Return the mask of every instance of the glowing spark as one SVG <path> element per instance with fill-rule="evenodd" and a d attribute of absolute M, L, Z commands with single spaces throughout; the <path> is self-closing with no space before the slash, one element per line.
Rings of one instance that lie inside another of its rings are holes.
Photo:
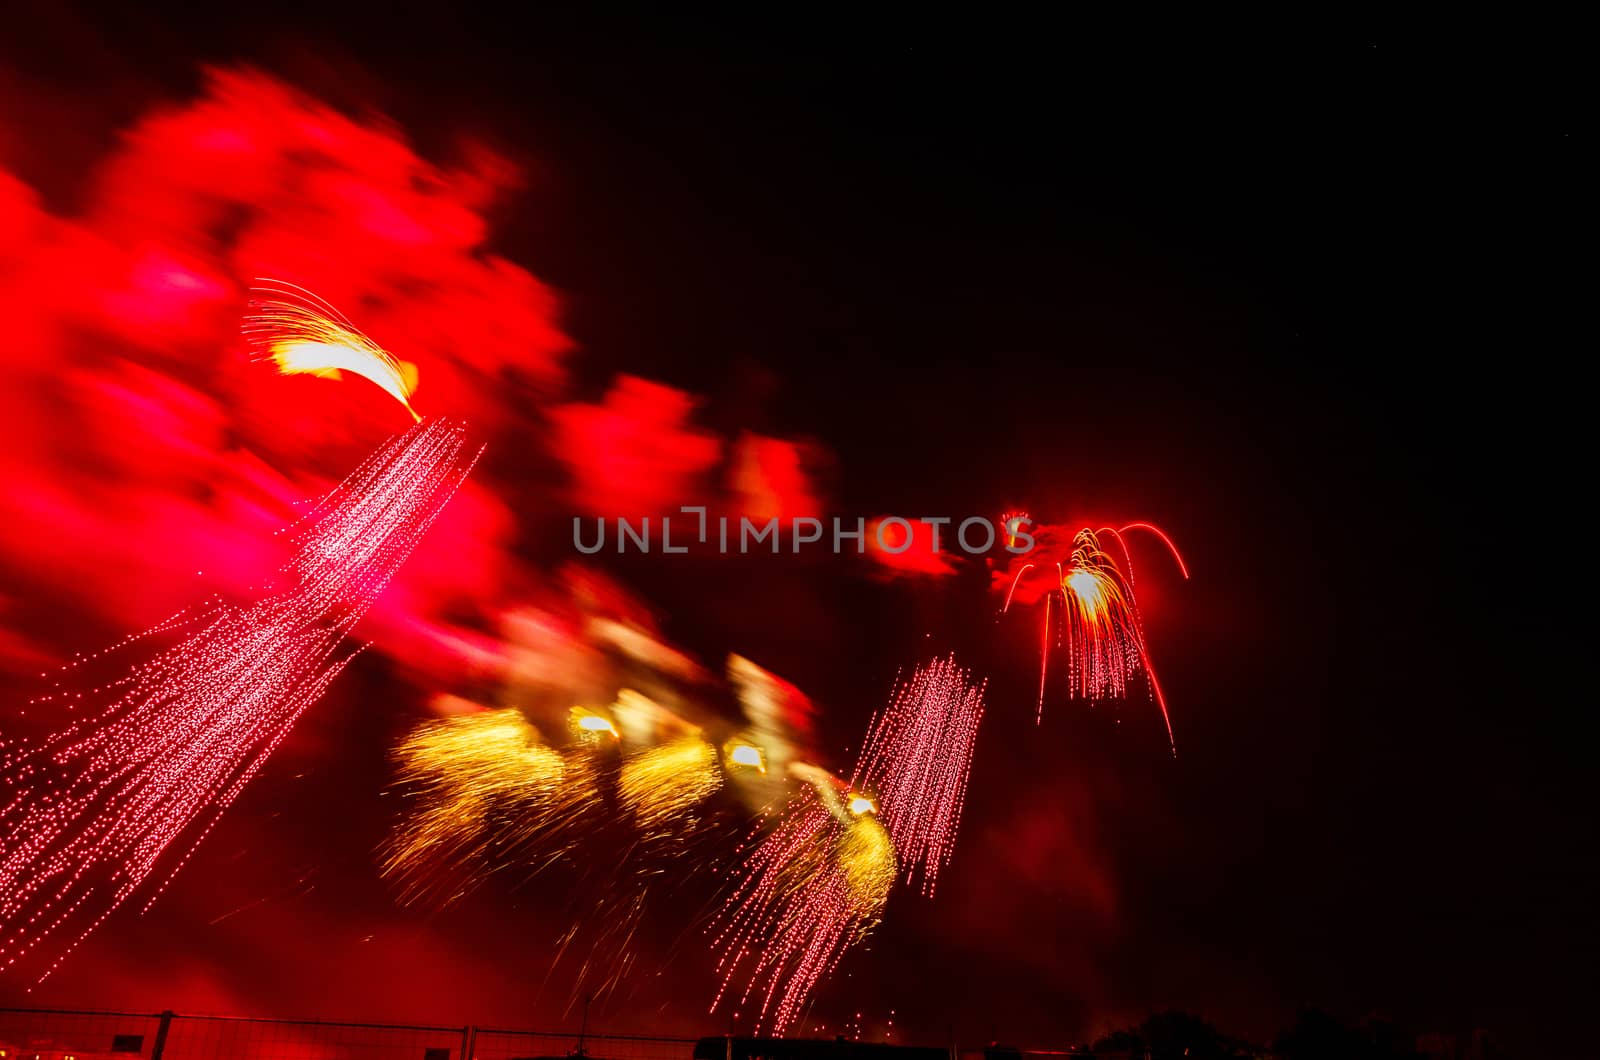
<path fill-rule="evenodd" d="M 1002 515 L 1001 520 L 1006 539 L 1005 543 L 1007 548 L 1014 548 L 1022 522 L 1029 519 L 1028 512 L 1007 512 Z"/>
<path fill-rule="evenodd" d="M 571 723 L 575 731 L 581 736 L 593 738 L 602 733 L 609 733 L 613 738 L 620 739 L 620 734 L 611 719 L 578 706 L 571 709 Z"/>
<path fill-rule="evenodd" d="M 1120 531 L 1110 528 L 1093 531 L 1085 527 L 1076 534 L 1067 564 L 1057 568 L 1057 590 L 1045 596 L 1039 706 L 1041 717 L 1052 629 L 1065 650 L 1067 695 L 1091 700 L 1126 697 L 1133 676 L 1144 673 L 1160 710 L 1175 754 L 1175 742 L 1168 709 L 1153 667 L 1134 591 L 1131 562 Z M 1187 571 L 1179 554 L 1165 534 L 1149 523 L 1136 523 L 1122 529 L 1145 529 L 1158 535 L 1167 545 L 1187 578 Z M 1121 565 L 1100 543 L 1100 534 L 1113 538 L 1122 554 Z M 1052 600 L 1060 601 L 1060 616 L 1052 627 Z"/>
<path fill-rule="evenodd" d="M 881 824 L 872 815 L 839 819 L 813 787 L 802 787 L 783 812 L 775 828 L 755 848 L 725 912 L 723 928 L 712 945 L 724 952 L 717 966 L 723 981 L 711 1008 L 719 1006 L 737 976 L 746 975 L 740 1006 L 758 997 L 759 1018 L 769 1020 L 777 1035 L 798 1017 L 816 984 L 833 970 L 848 947 L 865 936 L 879 922 L 897 871 L 893 848 Z"/>
<path fill-rule="evenodd" d="M 282 374 L 308 374 L 337 379 L 342 371 L 368 379 L 396 399 L 420 422 L 420 418 L 408 401 L 415 385 L 415 367 L 399 361 L 360 331 L 336 309 L 307 290 L 282 281 L 257 280 L 241 330 L 247 342 L 261 359 L 271 360 Z"/>
<path fill-rule="evenodd" d="M 58 932 L 78 931 L 44 972 L 45 976 L 151 877 L 175 842 L 188 844 L 147 898 L 148 909 L 293 726 L 357 653 L 343 647 L 346 636 L 387 584 L 472 467 L 461 428 L 438 421 L 419 425 L 390 441 L 316 505 L 294 530 L 298 549 L 281 571 L 289 585 L 246 606 L 213 601 L 123 642 L 185 630 L 181 640 L 88 693 L 57 692 L 34 701 L 63 704 L 74 719 L 48 738 L 0 745 L 0 948 L 7 968 Z M 106 704 L 90 717 L 78 713 L 85 698 Z"/>
<path fill-rule="evenodd" d="M 882 821 L 893 841 L 897 856 L 906 869 L 908 880 L 920 870 L 924 894 L 933 895 L 939 872 L 951 859 L 962 813 L 978 728 L 983 716 L 986 683 L 976 681 L 950 657 L 921 666 L 897 690 L 872 722 L 851 787 L 875 792 L 878 802 L 857 795 Z"/>
<path fill-rule="evenodd" d="M 860 812 L 839 838 L 836 850 L 837 863 L 843 875 L 851 907 L 858 915 L 871 909 L 873 917 L 880 916 L 897 876 L 897 862 L 894 843 L 885 827 L 872 816 L 873 810 Z"/>
<path fill-rule="evenodd" d="M 756 998 L 758 1015 L 779 1035 L 800 1015 L 816 985 L 832 971 L 847 949 L 877 924 L 903 863 L 909 876 L 921 872 L 924 892 L 931 894 L 939 869 L 948 862 L 959 823 L 977 728 L 983 712 L 983 685 L 974 683 L 950 658 L 919 667 L 872 722 L 851 783 L 846 785 L 813 766 L 793 765 L 790 772 L 809 782 L 788 804 L 772 831 L 756 844 L 723 914 L 722 929 L 712 944 L 723 952 L 718 967 L 723 982 L 712 1009 L 726 997 L 736 977 L 746 977 L 740 1007 Z"/>
<path fill-rule="evenodd" d="M 699 736 L 690 736 L 630 756 L 623 764 L 618 783 L 618 790 L 623 804 L 644 829 L 655 828 L 684 815 L 702 803 L 721 787 L 722 780 L 718 768 L 715 748 Z"/>
<path fill-rule="evenodd" d="M 1023 565 L 1013 579 L 1002 608 L 1002 614 L 1009 610 L 1018 583 L 1023 576 L 1034 567 L 1034 563 L 1028 563 Z"/>
<path fill-rule="evenodd" d="M 753 744 L 741 741 L 733 741 L 727 746 L 726 757 L 730 765 L 754 768 L 764 775 L 767 771 L 765 757 L 761 749 Z"/>
<path fill-rule="evenodd" d="M 401 881 L 400 900 L 408 904 L 435 895 L 443 888 L 430 877 L 434 866 L 451 865 L 456 871 L 446 883 L 454 886 L 444 898 L 444 905 L 462 893 L 468 880 L 479 872 L 486 852 L 491 815 L 506 801 L 527 802 L 554 797 L 567 774 L 566 763 L 559 753 L 538 743 L 538 734 L 518 710 L 506 709 L 467 714 L 421 724 L 395 748 L 399 782 L 428 794 L 386 844 L 379 861 L 381 874 Z"/>

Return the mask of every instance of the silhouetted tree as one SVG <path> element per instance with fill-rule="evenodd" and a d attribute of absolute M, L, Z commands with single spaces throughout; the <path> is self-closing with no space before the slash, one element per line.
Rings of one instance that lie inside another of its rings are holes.
<path fill-rule="evenodd" d="M 1095 1042 L 1093 1048 L 1095 1052 L 1120 1052 L 1135 1055 L 1142 1055 L 1145 1049 L 1145 1042 L 1135 1030 L 1125 1029 L 1113 1032 Z"/>
<path fill-rule="evenodd" d="M 1176 1010 L 1170 1010 L 1150 1016 L 1136 1029 L 1118 1031 L 1097 1041 L 1094 1046 L 1096 1051 L 1124 1051 L 1136 1054 L 1147 1049 L 1152 1060 L 1234 1060 L 1243 1056 L 1234 1043 L 1218 1032 L 1213 1026 L 1194 1014 Z"/>
<path fill-rule="evenodd" d="M 1275 1052 L 1284 1060 L 1415 1060 L 1419 1057 L 1412 1038 L 1395 1025 L 1384 1020 L 1372 1020 L 1359 1027 L 1351 1027 L 1329 1013 L 1316 1009 L 1306 1009 L 1301 1012 L 1293 1026 L 1280 1035 L 1275 1045 Z"/>

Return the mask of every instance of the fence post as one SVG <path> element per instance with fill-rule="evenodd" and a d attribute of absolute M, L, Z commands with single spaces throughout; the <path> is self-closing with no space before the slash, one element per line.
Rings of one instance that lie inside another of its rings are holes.
<path fill-rule="evenodd" d="M 463 1035 L 461 1060 L 474 1060 L 475 1052 L 476 1026 L 469 1025 L 463 1028 Z M 158 1060 L 158 1058 L 152 1058 L 152 1060 Z"/>
<path fill-rule="evenodd" d="M 152 1048 L 150 1060 L 162 1060 L 163 1055 L 171 1023 L 174 1018 L 174 1011 L 166 1010 L 159 1014 L 159 1023 L 157 1033 Z"/>

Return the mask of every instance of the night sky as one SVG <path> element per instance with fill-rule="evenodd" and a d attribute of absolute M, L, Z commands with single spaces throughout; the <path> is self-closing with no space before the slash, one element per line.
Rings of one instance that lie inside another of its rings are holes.
<path fill-rule="evenodd" d="M 809 488 L 832 514 L 991 514 L 1019 506 L 1050 524 L 1149 519 L 1177 540 L 1194 576 L 1185 582 L 1144 552 L 1140 600 L 1176 729 L 1176 759 L 1146 693 L 1096 707 L 1055 695 L 1035 728 L 1036 626 L 998 622 L 983 574 L 899 578 L 825 558 L 596 560 L 654 615 L 662 639 L 715 671 L 735 651 L 793 682 L 819 705 L 819 750 L 838 772 L 899 671 L 950 650 L 992 681 L 961 841 L 935 902 L 899 890 L 881 927 L 819 994 L 811 1025 L 895 1027 L 896 1038 L 1065 1044 L 1176 1006 L 1240 1035 L 1267 1040 L 1305 1004 L 1425 1030 L 1491 1027 L 1513 1040 L 1561 1042 L 1588 1003 L 1578 969 L 1593 963 L 1594 860 L 1575 635 L 1553 604 L 1584 564 L 1575 398 L 1571 219 L 1577 198 L 1571 66 L 1563 49 L 1476 48 L 1356 26 L 1266 40 L 1221 31 L 1159 39 L 1013 16 L 895 24 L 791 12 L 788 25 L 622 24 L 542 15 L 515 24 L 432 10 L 287 18 L 222 9 L 175 16 L 38 13 L 0 44 L 0 164 L 57 217 L 91 218 L 122 129 L 205 92 L 204 65 L 257 71 L 367 121 L 380 114 L 425 159 L 452 166 L 473 143 L 491 147 L 521 178 L 483 210 L 487 247 L 548 284 L 569 350 L 538 354 L 560 369 L 491 405 L 482 482 L 498 498 L 492 609 L 572 560 L 573 466 L 560 455 L 557 403 L 601 403 L 619 374 L 696 394 L 693 427 L 729 439 L 747 431 L 802 444 Z M 482 681 L 444 659 L 420 664 L 381 640 L 312 712 L 150 915 L 125 910 L 27 1003 L 570 1027 L 570 967 L 549 974 L 552 939 L 587 901 L 569 875 L 492 883 L 444 913 L 398 909 L 372 858 L 395 812 L 389 749 L 438 693 L 483 694 Z M 116 559 L 117 608 L 99 605 L 95 567 L 48 560 L 49 509 L 34 507 L 0 541 L 0 603 L 9 717 L 40 666 L 157 620 L 189 591 L 153 562 L 148 595 Z M 595 1009 L 602 1030 L 720 1033 L 711 963 L 697 925 L 712 887 L 697 879 L 652 907 L 634 973 Z M 286 475 L 335 476 L 400 424 L 367 393 L 334 403 L 366 411 L 334 445 L 285 439 L 261 459 Z M 0 407 L 31 454 L 85 378 L 24 376 Z M 146 343 L 128 359 L 186 383 L 214 372 Z M 487 632 L 485 613 L 451 598 L 447 618 Z M 19 303 L 4 302 L 24 350 L 33 339 Z M 416 560 L 448 581 L 454 552 Z"/>

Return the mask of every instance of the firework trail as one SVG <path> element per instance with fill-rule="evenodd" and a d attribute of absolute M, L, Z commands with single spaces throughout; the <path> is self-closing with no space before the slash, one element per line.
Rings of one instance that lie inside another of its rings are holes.
<path fill-rule="evenodd" d="M 157 898 L 299 718 L 361 649 L 347 649 L 345 638 L 401 565 L 475 463 L 460 426 L 436 420 L 419 424 L 387 443 L 287 531 L 297 547 L 281 571 L 284 585 L 246 606 L 214 601 L 131 638 L 124 645 L 158 635 L 182 638 L 108 683 L 87 693 L 60 692 L 34 700 L 72 710 L 76 720 L 47 738 L 0 744 L 0 971 L 10 967 L 48 939 L 66 937 L 65 947 L 43 973 L 47 977 L 81 941 L 147 882 L 180 839 L 188 846 L 149 895 L 145 908 Z M 106 705 L 91 716 L 78 713 L 95 700 Z"/>
<path fill-rule="evenodd" d="M 527 823 L 538 812 L 559 801 L 582 802 L 572 796 L 586 785 L 570 783 L 567 762 L 560 753 L 539 743 L 537 732 L 518 710 L 487 710 L 426 723 L 415 728 L 395 749 L 399 784 L 415 789 L 420 797 L 380 850 L 380 873 L 398 884 L 398 899 L 404 904 L 430 901 L 441 907 L 455 901 L 476 886 L 487 872 L 490 840 L 495 821 L 504 814 Z"/>
<path fill-rule="evenodd" d="M 1067 562 L 1055 564 L 1055 588 L 1045 594 L 1039 689 L 1036 722 L 1041 722 L 1052 639 L 1062 649 L 1066 670 L 1065 680 L 1069 696 L 1091 700 L 1126 697 L 1131 679 L 1143 673 L 1159 707 L 1174 754 L 1175 740 L 1167 705 L 1155 671 L 1134 590 L 1132 562 L 1123 534 L 1135 528 L 1156 534 L 1168 548 L 1185 579 L 1189 570 L 1169 537 L 1151 523 L 1136 523 L 1120 528 L 1080 529 L 1074 536 Z M 1014 576 L 1000 613 L 1008 612 L 1019 581 L 1035 565 L 1026 564 Z M 1100 544 L 1103 537 L 1115 542 L 1121 562 Z"/>
<path fill-rule="evenodd" d="M 800 1014 L 816 985 L 834 969 L 847 949 L 879 923 L 898 870 L 892 840 L 874 814 L 871 800 L 852 792 L 844 803 L 831 786 L 837 782 L 823 773 L 822 779 L 800 790 L 784 808 L 774 829 L 756 845 L 728 905 L 723 927 L 712 945 L 723 953 L 716 968 L 723 981 L 711 1007 L 713 1011 L 722 1003 L 736 977 L 746 977 L 739 1004 L 757 1003 L 756 1022 L 769 1020 L 774 1034 L 780 1035 Z"/>
<path fill-rule="evenodd" d="M 570 916 L 570 925 L 554 942 L 547 981 L 570 955 L 578 960 L 569 1005 L 583 995 L 600 998 L 620 985 L 635 963 L 634 940 L 656 891 L 681 884 L 692 873 L 710 872 L 733 833 L 723 834 L 712 801 L 732 774 L 765 769 L 761 750 L 737 735 L 720 751 L 693 725 L 657 744 L 621 754 L 620 706 L 644 699 L 625 689 L 607 714 L 575 706 L 568 713 L 569 744 L 557 750 L 544 744 L 537 729 L 518 708 L 489 709 L 421 723 L 397 748 L 397 785 L 408 792 L 407 810 L 379 850 L 380 871 L 394 885 L 401 904 L 447 908 L 496 876 L 519 875 L 518 885 L 554 868 L 574 873 L 567 909 L 551 911 L 554 918 Z"/>
<path fill-rule="evenodd" d="M 902 864 L 909 879 L 920 871 L 924 894 L 932 895 L 938 872 L 952 856 L 986 689 L 950 658 L 920 666 L 873 719 L 850 783 L 845 785 L 815 767 L 791 766 L 791 772 L 810 782 L 785 807 L 772 831 L 757 843 L 735 887 L 713 948 L 723 951 L 717 968 L 723 981 L 712 1009 L 722 1002 L 736 977 L 746 977 L 739 1004 L 757 1001 L 757 1021 L 768 1020 L 779 1036 L 800 1014 L 816 985 L 834 969 L 846 950 L 877 925 Z"/>
<path fill-rule="evenodd" d="M 964 803 L 977 732 L 983 715 L 986 682 L 973 683 L 968 673 L 952 657 L 932 662 L 915 670 L 911 678 L 897 686 L 888 705 L 873 719 L 851 785 L 853 789 L 872 793 L 882 805 L 879 816 L 893 841 L 897 857 L 906 870 L 907 882 L 920 870 L 923 894 L 932 897 L 939 872 L 951 859 Z"/>
<path fill-rule="evenodd" d="M 416 380 L 414 366 L 398 360 L 364 334 L 335 308 L 305 289 L 284 281 L 259 279 L 251 292 L 248 311 L 240 331 L 259 359 L 274 362 L 281 374 L 308 374 L 337 379 L 342 371 L 358 375 L 377 385 L 403 405 L 417 422 L 422 419 L 408 401 Z"/>

